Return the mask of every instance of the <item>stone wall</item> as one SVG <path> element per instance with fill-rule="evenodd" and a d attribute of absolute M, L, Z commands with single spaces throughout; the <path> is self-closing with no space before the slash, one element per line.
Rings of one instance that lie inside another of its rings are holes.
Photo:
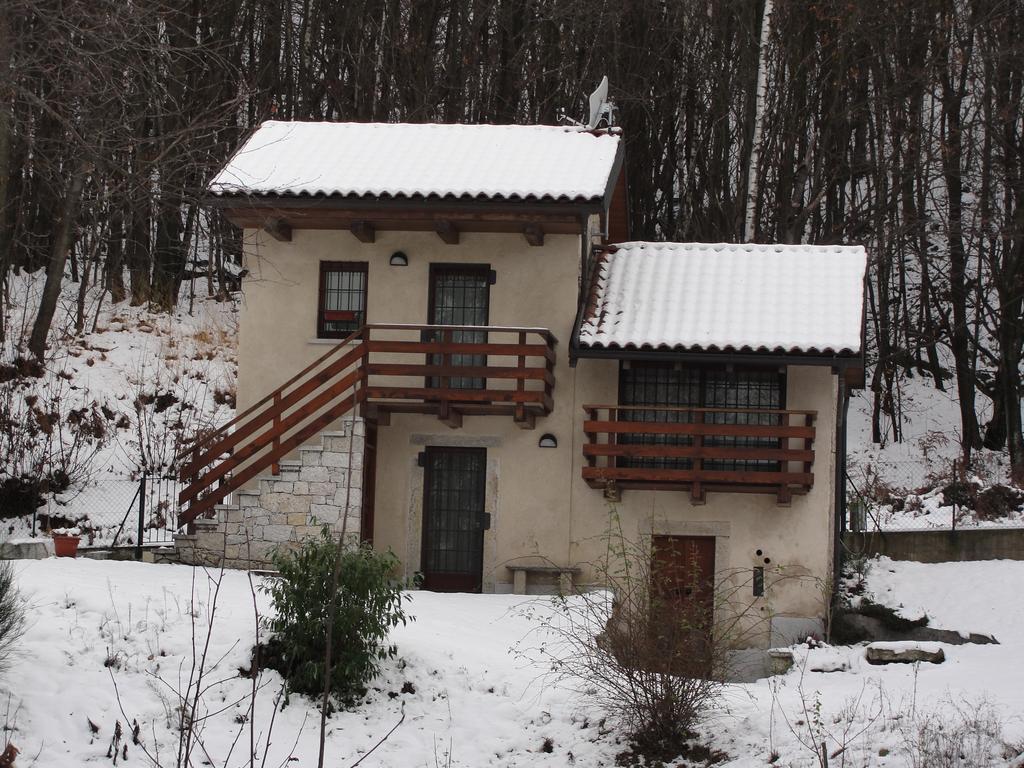
<path fill-rule="evenodd" d="M 975 529 L 916 531 L 903 531 L 880 533 L 844 532 L 843 537 L 846 552 L 870 556 L 884 555 L 896 560 L 906 560 L 929 563 L 942 562 L 999 559 L 1024 560 L 1024 529 L 981 528 Z"/>
<path fill-rule="evenodd" d="M 179 560 L 186 563 L 241 568 L 270 568 L 270 554 L 277 548 L 294 546 L 304 538 L 318 535 L 323 525 L 328 525 L 338 534 L 344 529 L 346 540 L 356 544 L 359 540 L 362 493 L 362 478 L 365 425 L 361 419 L 344 422 L 342 431 L 321 433 L 321 445 L 301 446 L 296 459 L 281 461 L 279 475 L 262 475 L 255 486 L 235 492 L 230 503 L 216 506 L 216 518 L 195 521 L 195 533 L 176 537 L 175 544 Z"/>

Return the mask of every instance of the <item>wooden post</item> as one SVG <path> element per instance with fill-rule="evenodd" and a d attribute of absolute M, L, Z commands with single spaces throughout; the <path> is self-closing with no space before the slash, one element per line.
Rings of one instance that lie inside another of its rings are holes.
<path fill-rule="evenodd" d="M 691 486 L 691 503 L 695 505 L 702 505 L 706 503 L 705 492 L 700 478 L 703 467 L 703 460 L 700 451 L 703 446 L 703 434 L 695 434 L 692 440 L 692 444 L 695 450 L 695 454 L 692 463 L 692 469 L 694 473 L 695 479 Z M 704 423 L 704 412 L 698 412 L 697 415 L 701 423 Z"/>
<path fill-rule="evenodd" d="M 442 372 L 439 378 L 440 389 L 439 396 L 439 419 L 451 425 L 453 418 L 450 408 L 449 390 L 451 383 L 450 369 L 452 365 L 452 355 L 447 346 L 453 342 L 453 335 L 451 330 L 444 330 L 441 334 L 441 341 L 443 348 L 441 355 L 441 362 Z"/>
<path fill-rule="evenodd" d="M 517 422 L 526 422 L 525 404 L 522 400 L 516 403 L 514 411 L 514 420 Z M 525 370 L 527 359 L 524 354 L 520 354 L 517 359 L 517 366 L 520 373 Z M 519 377 L 516 381 L 516 390 L 519 392 L 525 392 L 525 379 Z M 519 332 L 518 337 L 518 342 L 520 346 L 524 346 L 527 342 L 527 334 L 524 332 Z"/>
<path fill-rule="evenodd" d="M 805 427 L 813 427 L 815 418 L 813 414 L 805 414 Z M 804 446 L 805 450 L 811 450 L 813 447 L 813 438 L 808 437 L 804 439 Z M 812 470 L 812 461 L 806 461 L 804 464 L 804 472 L 809 474 Z"/>
<path fill-rule="evenodd" d="M 597 409 L 584 408 L 585 414 L 585 420 L 590 421 L 597 421 Z M 585 432 L 585 436 L 589 444 L 594 445 L 598 445 L 598 434 L 590 432 Z M 596 466 L 597 462 L 597 457 L 593 455 L 588 455 L 586 459 L 588 466 Z"/>

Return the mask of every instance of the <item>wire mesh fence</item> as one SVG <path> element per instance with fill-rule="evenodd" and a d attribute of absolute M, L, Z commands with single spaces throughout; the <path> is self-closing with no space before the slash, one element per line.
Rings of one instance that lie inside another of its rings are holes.
<path fill-rule="evenodd" d="M 927 481 L 910 488 L 886 481 L 881 473 L 863 472 L 858 475 L 847 474 L 846 483 L 847 508 L 846 529 L 853 532 L 944 531 L 979 529 L 1024 528 L 1024 490 L 988 475 L 965 468 L 954 461 L 947 470 L 930 476 Z"/>
<path fill-rule="evenodd" d="M 142 547 L 172 544 L 177 527 L 177 506 L 178 482 L 176 478 L 157 475 L 144 475 L 138 478 L 118 476 L 95 479 L 82 488 L 51 497 L 33 513 L 7 518 L 0 525 L 0 542 L 38 539 L 55 531 L 72 531 L 80 535 L 80 548 Z"/>

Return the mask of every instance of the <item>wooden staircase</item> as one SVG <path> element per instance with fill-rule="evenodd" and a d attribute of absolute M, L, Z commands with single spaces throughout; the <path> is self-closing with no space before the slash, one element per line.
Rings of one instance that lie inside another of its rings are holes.
<path fill-rule="evenodd" d="M 357 407 L 360 416 L 386 426 L 392 413 L 423 413 L 436 415 L 452 428 L 460 427 L 464 415 L 510 415 L 519 426 L 532 429 L 536 418 L 552 412 L 556 339 L 547 329 L 487 326 L 368 324 L 357 330 L 274 391 L 218 429 L 200 438 L 177 455 L 183 489 L 179 495 L 179 526 L 190 526 L 197 518 L 213 516 L 217 504 L 264 472 L 276 473 L 281 460 Z"/>

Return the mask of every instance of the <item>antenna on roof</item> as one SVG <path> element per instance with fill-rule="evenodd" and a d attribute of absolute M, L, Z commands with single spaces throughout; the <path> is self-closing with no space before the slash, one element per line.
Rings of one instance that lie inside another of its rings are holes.
<path fill-rule="evenodd" d="M 609 85 L 607 76 L 603 76 L 601 81 L 597 87 L 589 96 L 589 117 L 586 126 L 589 130 L 594 130 L 604 121 L 604 127 L 608 128 L 612 127 L 612 121 L 614 105 L 608 98 L 608 91 Z"/>

